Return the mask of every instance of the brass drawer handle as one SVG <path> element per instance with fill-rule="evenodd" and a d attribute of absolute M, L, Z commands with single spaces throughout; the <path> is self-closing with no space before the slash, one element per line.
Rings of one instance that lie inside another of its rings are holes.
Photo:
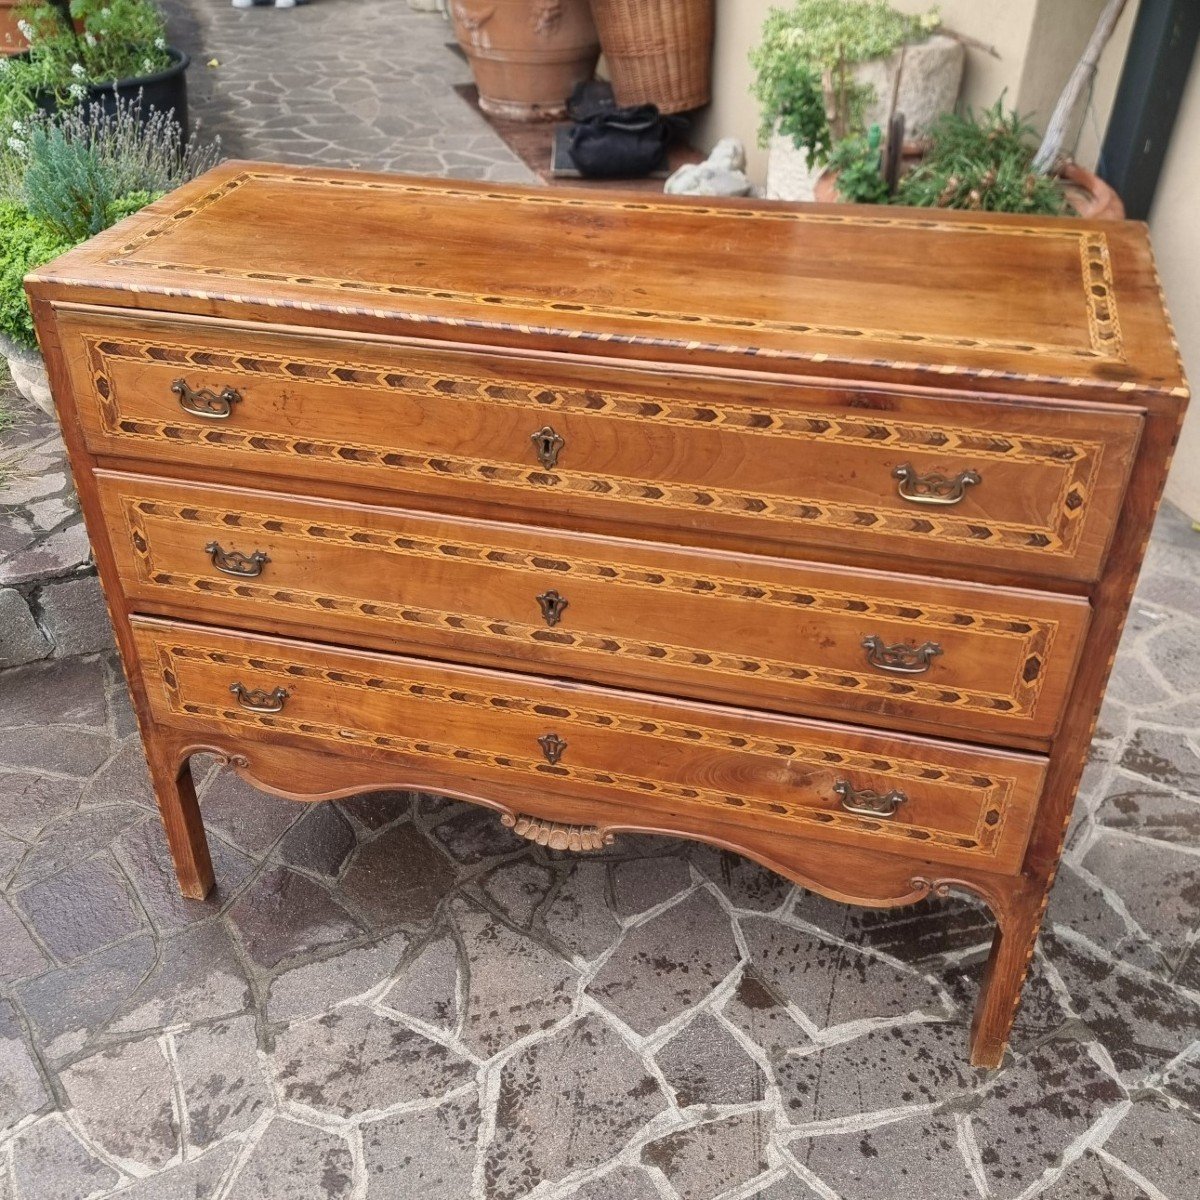
<path fill-rule="evenodd" d="M 565 439 L 554 430 L 551 426 L 547 425 L 530 435 L 539 461 L 546 470 L 553 470 L 557 465 L 558 457 L 565 444 Z"/>
<path fill-rule="evenodd" d="M 247 578 L 260 576 L 266 563 L 270 561 L 266 553 L 256 549 L 250 555 L 234 550 L 225 551 L 216 541 L 207 543 L 204 549 L 210 556 L 212 564 L 217 570 L 228 575 Z"/>
<path fill-rule="evenodd" d="M 887 645 L 878 636 L 872 635 L 864 638 L 861 644 L 866 651 L 867 662 L 872 666 L 881 670 L 901 674 L 922 674 L 930 669 L 932 659 L 944 653 L 941 646 L 934 642 L 926 642 L 919 646 L 903 643 Z"/>
<path fill-rule="evenodd" d="M 904 792 L 895 790 L 882 794 L 869 790 L 856 790 L 848 781 L 840 780 L 835 783 L 833 790 L 840 798 L 841 808 L 851 814 L 867 817 L 880 818 L 889 818 L 894 816 L 899 805 L 907 802 L 908 798 Z"/>
<path fill-rule="evenodd" d="M 552 732 L 541 736 L 537 740 L 547 761 L 553 765 L 558 763 L 567 747 L 567 742 L 556 733 Z"/>
<path fill-rule="evenodd" d="M 248 689 L 240 682 L 234 682 L 228 690 L 237 697 L 239 705 L 247 711 L 259 713 L 277 713 L 282 711 L 289 693 L 283 687 L 277 687 L 269 693 L 260 689 Z"/>
<path fill-rule="evenodd" d="M 891 475 L 899 481 L 898 488 L 899 495 L 909 502 L 927 505 L 946 506 L 958 504 L 964 497 L 967 487 L 981 483 L 981 475 L 973 469 L 967 469 L 953 476 L 947 476 L 936 472 L 921 476 L 911 464 L 905 463 L 894 468 Z"/>
<path fill-rule="evenodd" d="M 191 415 L 213 420 L 227 420 L 232 414 L 232 406 L 242 399 L 240 393 L 231 387 L 225 387 L 218 393 L 209 388 L 192 389 L 183 378 L 174 381 L 171 385 L 171 391 L 177 395 L 181 409 Z"/>
<path fill-rule="evenodd" d="M 536 598 L 546 625 L 554 628 L 559 622 L 563 613 L 570 603 L 555 590 L 551 590 L 540 594 Z"/>

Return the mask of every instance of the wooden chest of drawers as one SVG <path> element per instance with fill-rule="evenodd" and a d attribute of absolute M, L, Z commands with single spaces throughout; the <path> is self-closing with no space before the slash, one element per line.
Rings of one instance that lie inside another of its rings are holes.
<path fill-rule="evenodd" d="M 975 1063 L 1001 1060 L 1115 649 L 1187 397 L 1143 228 L 1133 225 L 575 194 L 229 163 L 35 274 L 28 287 L 182 890 L 202 898 L 214 881 L 187 763 L 197 750 L 215 752 L 261 789 L 312 801 L 388 785 L 440 791 L 490 806 L 521 835 L 561 849 L 592 850 L 621 832 L 669 831 L 740 851 L 819 892 L 853 903 L 892 907 L 958 887 L 984 898 L 998 921 L 971 1042 Z"/>

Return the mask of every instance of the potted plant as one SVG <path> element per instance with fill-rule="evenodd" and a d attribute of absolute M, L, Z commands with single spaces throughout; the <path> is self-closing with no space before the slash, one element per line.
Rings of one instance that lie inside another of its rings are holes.
<path fill-rule="evenodd" d="M 51 3 L 42 0 L 20 8 L 19 29 L 29 45 L 25 54 L 0 63 L 0 131 L 38 111 L 51 111 L 83 104 L 112 114 L 118 104 L 133 105 L 144 119 L 153 111 L 170 112 L 185 139 L 187 135 L 186 71 L 189 56 L 167 45 L 164 16 L 152 0 L 73 0 Z"/>
<path fill-rule="evenodd" d="M 480 108 L 493 115 L 514 120 L 540 120 L 564 116 L 567 99 L 577 84 L 590 79 L 601 51 L 587 0 L 451 0 L 450 9 L 456 37 L 470 63 L 479 93 Z"/>
<path fill-rule="evenodd" d="M 1118 195 L 1102 180 L 1074 164 L 1064 164 L 1055 173 L 1043 173 L 1036 168 L 1037 140 L 1035 130 L 1016 113 L 1005 109 L 1002 98 L 984 112 L 946 113 L 934 123 L 925 144 L 909 148 L 914 150 L 893 181 L 888 179 L 882 153 L 882 138 L 876 126 L 866 135 L 848 136 L 833 147 L 827 169 L 817 184 L 816 199 L 827 201 L 842 200 L 858 203 L 893 203 L 902 205 L 1041 215 L 1078 215 L 1095 219 L 1120 219 L 1125 214 Z"/>
<path fill-rule="evenodd" d="M 28 43 L 19 27 L 18 10 L 24 0 L 0 0 L 0 56 L 10 56 L 24 52 L 28 47 Z"/>
<path fill-rule="evenodd" d="M 665 114 L 686 112 L 707 104 L 711 97 L 711 63 L 715 23 L 714 0 L 658 0 L 654 3 L 630 3 L 626 0 L 590 0 L 617 103 L 624 106 L 653 103 Z"/>
<path fill-rule="evenodd" d="M 25 275 L 215 164 L 219 156 L 219 143 L 201 144 L 193 138 L 184 142 L 179 128 L 168 113 L 158 111 L 145 120 L 134 106 L 119 100 L 112 114 L 82 107 L 62 112 L 30 116 L 0 147 L 0 352 L 7 358 L 15 382 L 26 397 L 52 411 L 23 281 Z"/>
<path fill-rule="evenodd" d="M 901 14 L 882 0 L 796 0 L 790 8 L 772 9 L 764 23 L 761 44 L 750 54 L 756 77 L 752 89 L 761 109 L 760 143 L 768 147 L 767 196 L 779 199 L 813 199 L 815 182 L 835 143 L 848 136 L 865 133 L 873 124 L 887 130 L 894 112 L 904 113 L 909 131 L 919 132 L 956 104 L 966 54 L 960 41 L 937 32 L 941 23 L 936 11 L 915 15 Z"/>

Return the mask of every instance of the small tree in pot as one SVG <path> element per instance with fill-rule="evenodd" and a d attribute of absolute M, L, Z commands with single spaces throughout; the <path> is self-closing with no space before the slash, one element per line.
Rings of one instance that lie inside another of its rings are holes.
<path fill-rule="evenodd" d="M 882 0 L 795 0 L 790 8 L 773 9 L 764 24 L 762 42 L 750 55 L 755 74 L 753 92 L 761 107 L 760 143 L 771 146 L 767 186 L 769 198 L 811 199 L 817 177 L 836 143 L 847 136 L 864 134 L 873 123 L 887 130 L 891 113 L 897 109 L 908 114 L 910 127 L 928 126 L 941 113 L 952 108 L 958 96 L 965 54 L 960 42 L 936 34 L 941 22 L 935 11 L 917 15 L 901 14 Z"/>

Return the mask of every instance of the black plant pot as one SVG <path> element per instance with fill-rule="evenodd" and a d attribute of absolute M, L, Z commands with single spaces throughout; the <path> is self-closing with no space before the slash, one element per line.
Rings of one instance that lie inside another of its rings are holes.
<path fill-rule="evenodd" d="M 183 140 L 187 140 L 189 133 L 186 74 L 190 59 L 187 54 L 169 46 L 167 52 L 172 61 L 169 66 L 157 73 L 88 86 L 86 97 L 79 106 L 108 115 L 115 114 L 118 104 L 133 108 L 141 121 L 146 122 L 152 110 L 160 112 L 170 111 L 180 127 Z M 39 104 L 42 110 L 50 112 L 58 107 L 53 97 L 44 97 Z"/>

